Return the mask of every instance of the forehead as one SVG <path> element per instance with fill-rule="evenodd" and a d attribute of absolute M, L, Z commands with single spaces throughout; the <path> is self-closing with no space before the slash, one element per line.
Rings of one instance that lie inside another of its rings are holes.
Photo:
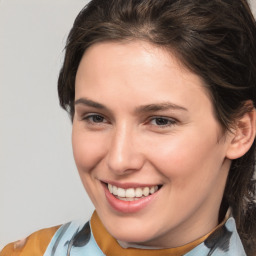
<path fill-rule="evenodd" d="M 166 50 L 143 41 L 134 41 L 130 42 L 106 42 L 94 44 L 84 53 L 77 72 L 76 81 L 76 97 L 92 97 L 97 100 L 108 98 L 118 101 L 122 96 L 125 101 L 125 95 L 131 95 L 141 96 L 141 100 L 152 101 L 153 98 L 156 101 L 167 101 L 172 100 L 174 104 L 179 103 L 190 103 L 192 95 L 198 99 L 202 97 L 209 101 L 210 99 L 207 93 L 202 79 L 197 75 L 193 73 L 184 66 L 175 55 Z M 145 102 L 146 105 L 151 102 Z"/>

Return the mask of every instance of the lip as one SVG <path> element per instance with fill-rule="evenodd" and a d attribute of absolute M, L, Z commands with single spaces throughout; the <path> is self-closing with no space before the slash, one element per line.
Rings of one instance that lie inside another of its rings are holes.
<path fill-rule="evenodd" d="M 153 194 L 143 198 L 133 201 L 124 201 L 120 200 L 110 193 L 106 185 L 104 184 L 102 184 L 103 186 L 106 198 L 110 206 L 116 211 L 122 213 L 135 213 L 145 208 L 155 200 L 158 194 L 159 190 Z M 125 186 L 125 187 L 129 188 L 130 187 L 135 187 L 133 186 L 129 186 L 131 185 L 130 183 L 128 187 L 126 183 Z M 122 186 L 123 187 L 124 189 L 124 186 Z"/>

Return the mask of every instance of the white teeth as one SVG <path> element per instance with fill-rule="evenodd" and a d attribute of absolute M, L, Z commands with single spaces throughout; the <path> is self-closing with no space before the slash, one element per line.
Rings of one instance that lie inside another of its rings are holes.
<path fill-rule="evenodd" d="M 139 198 L 135 198 L 137 197 L 132 198 L 128 197 L 130 198 L 123 197 L 119 197 L 117 198 L 123 201 L 135 201 L 141 199 Z"/>
<path fill-rule="evenodd" d="M 113 193 L 112 185 L 110 184 L 108 184 L 108 188 L 111 194 L 112 193 Z"/>
<path fill-rule="evenodd" d="M 127 193 L 123 188 L 118 188 L 117 191 L 117 195 L 120 197 L 128 197 L 130 196 L 126 196 L 126 192 Z"/>
<path fill-rule="evenodd" d="M 126 190 L 125 195 L 126 198 L 134 198 L 135 196 L 135 190 L 132 188 L 130 188 Z"/>
<path fill-rule="evenodd" d="M 125 201 L 132 201 L 137 200 L 140 198 L 145 197 L 156 192 L 158 190 L 158 186 L 147 187 L 139 188 L 131 188 L 125 189 L 114 186 L 110 184 L 108 184 L 108 190 L 114 195 L 118 198 Z"/>
<path fill-rule="evenodd" d="M 150 191 L 149 187 L 144 187 L 143 190 L 143 194 L 144 196 L 148 196 L 149 195 L 149 191 Z"/>
<path fill-rule="evenodd" d="M 116 186 L 113 186 L 112 188 L 112 192 L 114 195 L 118 195 L 118 190 Z"/>
<path fill-rule="evenodd" d="M 143 193 L 141 188 L 136 188 L 135 191 L 135 196 L 137 197 L 141 197 Z"/>
<path fill-rule="evenodd" d="M 155 192 L 155 187 L 151 187 L 149 191 L 151 195 L 152 194 Z"/>

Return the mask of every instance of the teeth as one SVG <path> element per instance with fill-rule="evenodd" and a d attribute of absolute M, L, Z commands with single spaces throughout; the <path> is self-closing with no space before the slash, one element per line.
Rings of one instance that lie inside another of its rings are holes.
<path fill-rule="evenodd" d="M 120 197 L 128 197 L 130 196 L 126 196 L 126 192 L 127 193 L 123 188 L 118 188 L 117 191 L 117 195 Z"/>
<path fill-rule="evenodd" d="M 136 198 L 137 197 L 141 197 L 143 194 L 142 189 L 140 188 L 136 188 L 135 193 Z"/>
<path fill-rule="evenodd" d="M 132 201 L 137 200 L 140 198 L 142 198 L 154 193 L 158 190 L 158 186 L 147 187 L 139 188 L 130 188 L 126 189 L 120 188 L 110 184 L 108 184 L 108 189 L 110 192 L 111 193 L 121 200 L 128 201 Z"/>
<path fill-rule="evenodd" d="M 134 198 L 135 196 L 135 190 L 132 188 L 128 188 L 130 189 L 127 189 L 125 193 L 125 197 L 130 198 Z M 117 195 L 121 197 L 123 196 L 119 195 Z"/>
<path fill-rule="evenodd" d="M 114 195 L 118 195 L 118 190 L 116 186 L 113 186 L 112 188 L 112 192 Z"/>
<path fill-rule="evenodd" d="M 143 194 L 144 196 L 148 196 L 150 191 L 149 187 L 144 187 L 143 190 Z"/>
<path fill-rule="evenodd" d="M 132 198 L 120 197 L 116 197 L 119 199 L 123 201 L 135 201 L 141 199 L 139 198 L 135 198 L 137 197 Z"/>
<path fill-rule="evenodd" d="M 155 187 L 151 187 L 149 191 L 151 195 L 152 194 L 155 192 Z"/>
<path fill-rule="evenodd" d="M 111 194 L 112 192 L 113 194 L 113 190 L 112 185 L 108 184 L 108 188 Z"/>

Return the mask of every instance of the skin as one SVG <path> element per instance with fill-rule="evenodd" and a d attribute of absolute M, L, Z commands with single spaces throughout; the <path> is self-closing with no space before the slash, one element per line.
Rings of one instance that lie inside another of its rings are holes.
<path fill-rule="evenodd" d="M 174 55 L 148 43 L 140 41 L 134 41 L 129 43 L 111 42 L 106 42 L 93 45 L 85 53 L 78 68 L 75 87 L 75 109 L 72 138 L 74 157 L 82 182 L 95 207 L 98 214 L 105 227 L 116 239 L 130 243 L 167 248 L 180 246 L 195 240 L 206 234 L 218 225 L 218 213 L 231 161 L 226 157 L 233 138 L 231 134 L 223 135 L 220 125 L 215 118 L 211 101 L 200 78 L 185 68 Z M 153 200 L 145 207 L 137 212 L 127 213 L 118 212 L 110 206 L 106 198 L 102 182 L 117 183 L 123 186 L 131 184 L 159 184 L 163 185 Z"/>

